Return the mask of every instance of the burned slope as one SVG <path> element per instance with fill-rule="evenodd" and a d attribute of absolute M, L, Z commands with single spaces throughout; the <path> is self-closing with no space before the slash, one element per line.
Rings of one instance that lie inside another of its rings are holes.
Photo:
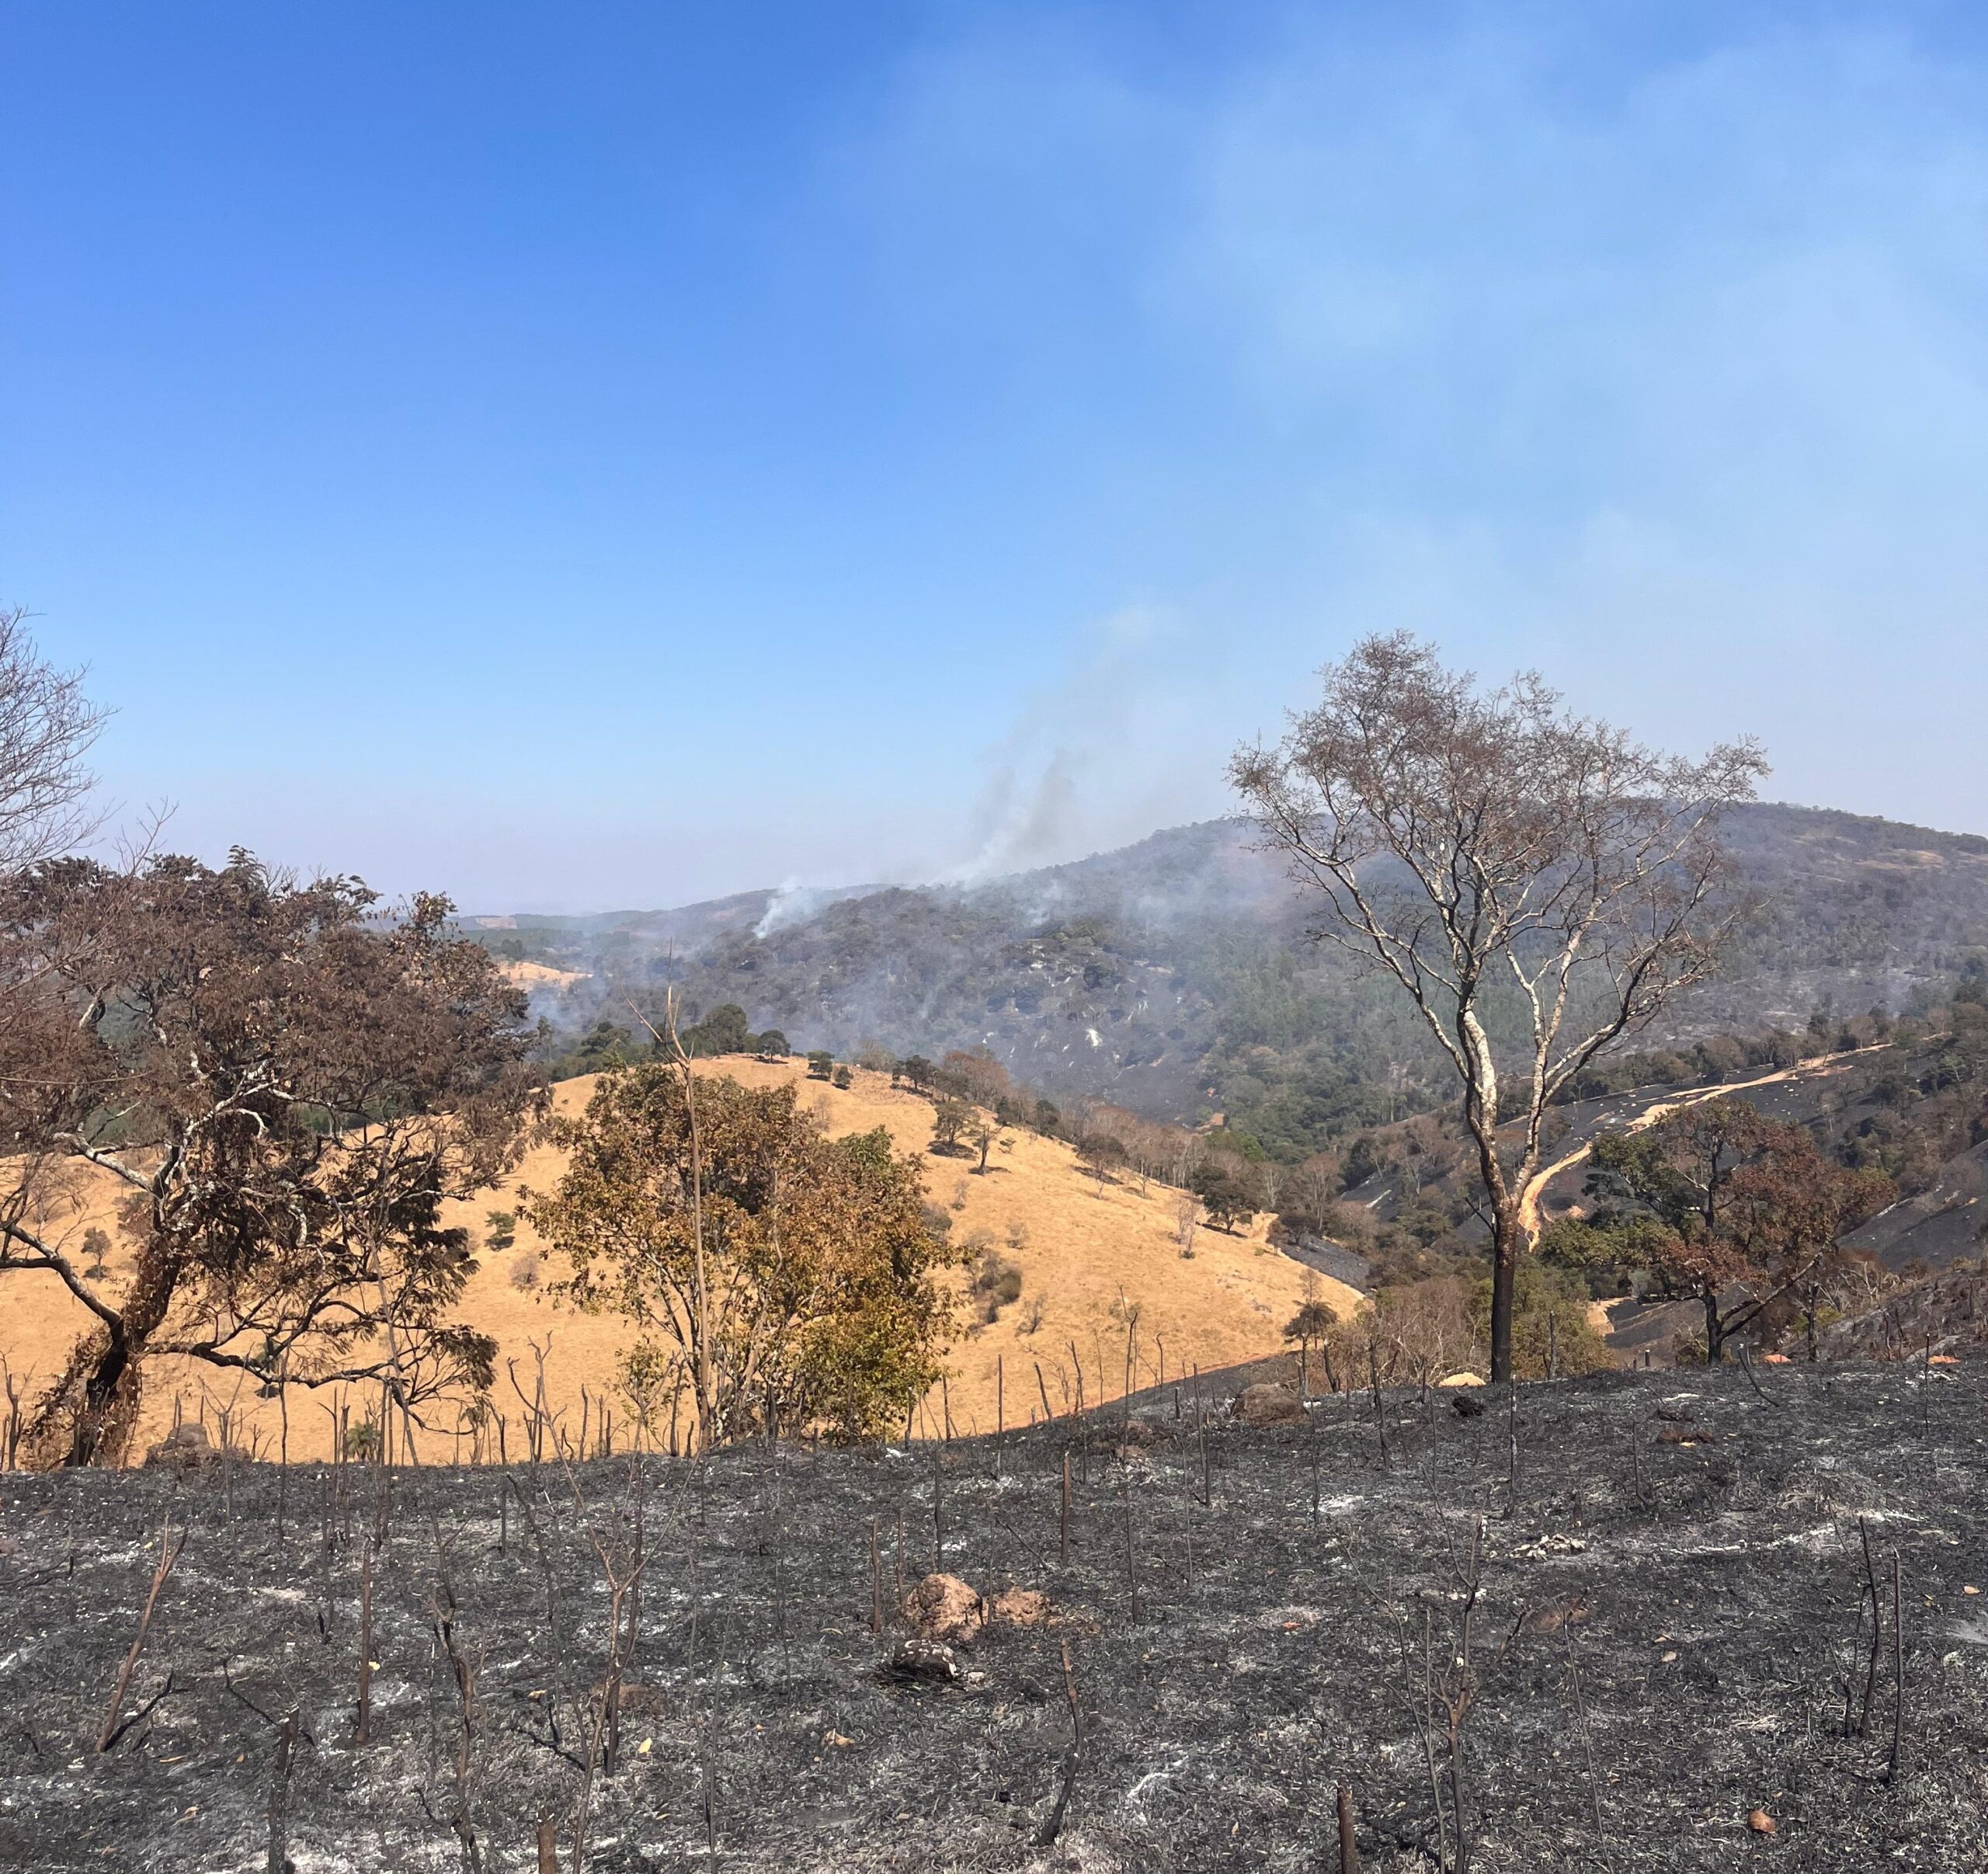
<path fill-rule="evenodd" d="M 609 1463 L 499 1473 L 205 1470 L 5 1479 L 0 1518 L 0 1863 L 42 1869 L 265 1867 L 279 1723 L 294 1708 L 301 1724 L 279 1825 L 299 1874 L 355 1866 L 432 1867 L 527 1867 L 542 1812 L 569 1854 L 609 1652 L 605 1559 L 625 1577 L 639 1501 L 645 1566 L 613 1758 L 592 1780 L 589 1868 L 1306 1869 L 1327 1864 L 1335 1782 L 1351 1784 L 1364 1865 L 1389 1874 L 1435 1865 L 1439 1799 L 1453 1831 L 1442 1698 L 1458 1710 L 1463 1824 L 1482 1870 L 1727 1869 L 1751 1852 L 1801 1869 L 1955 1869 L 1983 1861 L 1988 1625 L 1980 1610 L 1982 1365 L 1774 1371 L 1629 1376 L 1531 1387 L 1465 1417 L 1446 1394 L 1330 1400 L 1289 1427 L 1197 1427 L 1193 1397 L 1148 1399 L 1129 1436 L 1119 1418 L 910 1452 L 732 1451 L 707 1467 Z M 873 1538 L 884 1601 L 937 1563 L 989 1596 L 1013 1582 L 1049 1596 L 1047 1624 L 986 1625 L 947 1681 L 891 1673 L 902 1619 L 873 1634 Z M 103 1755 L 90 1750 L 166 1524 L 187 1534 L 123 1709 L 137 1719 Z M 370 1737 L 353 1740 L 360 1558 L 386 1504 L 373 1613 Z M 1064 1648 L 1083 1726 L 1059 1841 L 1037 1848 L 1070 1761 Z M 1861 1533 L 1868 1532 L 1884 1622 L 1873 1657 Z M 1891 1681 L 1892 1556 L 1899 1561 L 1903 1698 Z M 1059 1520 L 1065 1453 L 1072 1467 L 1066 1559 Z"/>
<path fill-rule="evenodd" d="M 1072 864 L 968 885 L 746 895 L 680 911 L 561 920 L 521 919 L 483 934 L 547 961 L 594 972 L 588 993 L 569 992 L 546 1012 L 568 1028 L 618 1012 L 613 985 L 639 986 L 670 976 L 704 1010 L 732 1000 L 798 1045 L 850 1053 L 867 1040 L 904 1054 L 985 1045 L 1017 1075 L 1055 1093 L 1101 1096 L 1163 1118 L 1190 1118 L 1218 1108 L 1294 1162 L 1350 1131 L 1447 1097 L 1441 1062 L 1388 990 L 1305 938 L 1319 913 L 1237 820 L 1180 827 Z M 1968 949 L 1988 944 L 1988 840 L 1845 814 L 1764 804 L 1737 810 L 1727 829 L 1743 878 L 1762 909 L 1718 981 L 1681 1000 L 1645 1038 L 1652 1047 L 1803 1023 L 1819 1004 L 1851 1013 L 1879 1004 L 1896 1010 L 1955 972 Z"/>

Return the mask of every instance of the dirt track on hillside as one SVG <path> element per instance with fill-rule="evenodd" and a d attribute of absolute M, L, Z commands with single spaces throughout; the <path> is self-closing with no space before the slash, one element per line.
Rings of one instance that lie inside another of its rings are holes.
<path fill-rule="evenodd" d="M 1840 1072 L 1845 1062 L 1881 1048 L 1888 1044 L 1881 1044 L 1808 1059 L 1791 1067 L 1746 1080 L 1663 1093 L 1615 1131 L 1634 1135 L 1675 1112 L 1721 1097 L 1806 1076 Z M 1541 1226 L 1541 1208 L 1545 1189 L 1554 1178 L 1578 1166 L 1588 1156 L 1593 1146 L 1591 1140 L 1534 1173 L 1521 1198 L 1521 1224 L 1529 1236 L 1536 1236 Z"/>

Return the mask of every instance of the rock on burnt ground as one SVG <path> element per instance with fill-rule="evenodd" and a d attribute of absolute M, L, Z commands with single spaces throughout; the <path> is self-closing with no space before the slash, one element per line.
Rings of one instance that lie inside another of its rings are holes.
<path fill-rule="evenodd" d="M 531 1869 L 540 1815 L 553 1822 L 565 1870 L 589 1758 L 589 1869 L 1312 1870 L 1335 1865 L 1334 1786 L 1350 1782 L 1364 1867 L 1385 1874 L 1437 1866 L 1439 1790 L 1452 1839 L 1442 1699 L 1460 1706 L 1464 1826 L 1479 1870 L 1958 1869 L 1987 1863 L 1988 1556 L 1983 1492 L 1985 1361 L 1617 1375 L 1486 1394 L 1476 1417 L 1413 1393 L 1313 1402 L 1300 1424 L 1256 1429 L 1231 1416 L 1228 1394 L 1147 1396 L 1137 1437 L 1119 1416 L 916 1452 L 741 1447 L 711 1462 L 413 1472 L 209 1464 L 0 1480 L 0 1867 L 262 1871 L 275 1824 L 297 1872 L 465 1868 Z M 903 1598 L 929 1575 L 953 1576 L 996 1611 L 946 1671 L 916 1669 Z M 168 1525 L 186 1546 L 163 1589 L 113 1749 L 92 1750 Z M 355 1741 L 361 1577 L 369 1532 L 374 1552 L 369 1737 Z M 609 1713 L 610 1582 L 634 1574 L 639 1510 L 641 1573 L 621 1603 L 636 1638 Z M 1084 1732 L 1059 1839 L 1038 1848 L 1070 1751 L 1065 1648 Z M 1892 1559 L 1897 1558 L 1903 1698 L 1893 1681 Z M 276 1775 L 282 1721 L 297 1712 L 287 1788 Z M 1872 1648 L 1865 1537 L 1883 1622 Z"/>

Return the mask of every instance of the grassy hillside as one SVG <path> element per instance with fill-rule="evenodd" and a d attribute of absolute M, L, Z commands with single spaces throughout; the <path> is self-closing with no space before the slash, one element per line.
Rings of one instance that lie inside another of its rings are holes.
<path fill-rule="evenodd" d="M 1303 1294 L 1305 1270 L 1262 1240 L 1266 1219 L 1244 1237 L 1201 1229 L 1192 1260 L 1182 1259 L 1174 1240 L 1173 1191 L 1129 1178 L 1100 1182 L 1082 1171 L 1067 1144 L 1017 1133 L 995 1150 L 984 1177 L 960 1159 L 926 1156 L 926 1194 L 951 1217 L 953 1241 L 984 1236 L 1022 1268 L 1021 1296 L 984 1326 L 962 1301 L 944 1400 L 935 1393 L 920 1417 L 919 1434 L 940 1433 L 947 1404 L 957 1431 L 993 1429 L 999 1379 L 1010 1424 L 1041 1417 L 1043 1387 L 1059 1414 L 1076 1394 L 1075 1367 L 1082 1360 L 1086 1400 L 1122 1391 L 1128 1313 L 1133 1320 L 1138 1385 L 1153 1383 L 1163 1354 L 1168 1377 L 1272 1353 Z M 534 1379 L 533 1344 L 545 1350 L 548 1395 L 577 1432 L 584 1389 L 594 1398 L 613 1392 L 616 1354 L 631 1334 L 617 1318 L 579 1315 L 547 1292 L 559 1269 L 540 1260 L 533 1233 L 521 1221 L 515 1249 L 501 1255 L 483 1250 L 461 1314 L 499 1343 L 497 1406 L 515 1417 L 520 1409 L 508 1369 L 528 1392 Z M 281 1435 L 280 1410 L 228 1377 L 182 1360 L 158 1359 L 149 1366 L 138 1446 L 150 1445 L 172 1423 L 176 1396 L 187 1415 L 230 1408 L 245 1434 L 273 1455 Z M 85 1312 L 50 1278 L 9 1278 L 0 1321 L 0 1354 L 16 1375 L 49 1375 L 88 1323 Z M 890 1087 L 886 1076 L 858 1072 L 848 1090 L 807 1082 L 803 1101 L 834 1135 L 886 1126 L 901 1150 L 923 1152 L 931 1140 L 931 1104 Z M 483 1239 L 489 1211 L 515 1208 L 520 1189 L 549 1190 L 561 1174 L 561 1155 L 544 1146 L 530 1151 L 515 1177 L 454 1212 Z M 330 1449 L 328 1397 L 292 1389 L 289 1438 L 292 1457 L 319 1456 Z M 75 1243 L 91 1224 L 118 1231 L 106 1187 L 80 1183 L 65 1199 L 56 1227 Z M 802 1077 L 803 1065 L 728 1059 L 702 1066 L 758 1086 Z M 593 1082 L 580 1079 L 557 1089 L 558 1108 L 571 1113 L 583 1104 Z M 1347 1312 L 1358 1301 L 1353 1291 L 1320 1278 L 1325 1297 Z M 114 1290 L 128 1274 L 128 1257 L 113 1246 L 105 1281 Z M 426 1455 L 447 1455 L 455 1441 L 439 1428 Z"/>

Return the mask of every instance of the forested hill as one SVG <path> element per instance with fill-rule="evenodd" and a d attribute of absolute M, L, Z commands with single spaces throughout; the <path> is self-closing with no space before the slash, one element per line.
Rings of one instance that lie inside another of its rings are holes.
<path fill-rule="evenodd" d="M 506 954 L 583 974 L 544 996 L 544 1012 L 569 1035 L 617 1010 L 613 985 L 641 991 L 673 979 L 693 1010 L 739 1003 L 755 1028 L 778 1027 L 793 1045 L 853 1055 L 867 1043 L 897 1055 L 985 1045 L 1014 1073 L 1057 1097 L 1097 1096 L 1159 1116 L 1193 1120 L 1220 1109 L 1285 1156 L 1426 1103 L 1438 1090 L 1424 1038 L 1392 996 L 1305 936 L 1315 911 L 1236 820 L 1170 829 L 1126 848 L 971 888 L 864 888 L 808 895 L 755 893 L 673 911 L 568 920 L 477 920 L 481 936 Z M 1671 1044 L 1714 1033 L 1802 1027 L 1819 1007 L 1847 1015 L 1932 993 L 1988 940 L 1988 840 L 1833 812 L 1760 805 L 1733 815 L 1728 836 L 1762 911 L 1720 980 L 1691 998 L 1655 1041 Z"/>

